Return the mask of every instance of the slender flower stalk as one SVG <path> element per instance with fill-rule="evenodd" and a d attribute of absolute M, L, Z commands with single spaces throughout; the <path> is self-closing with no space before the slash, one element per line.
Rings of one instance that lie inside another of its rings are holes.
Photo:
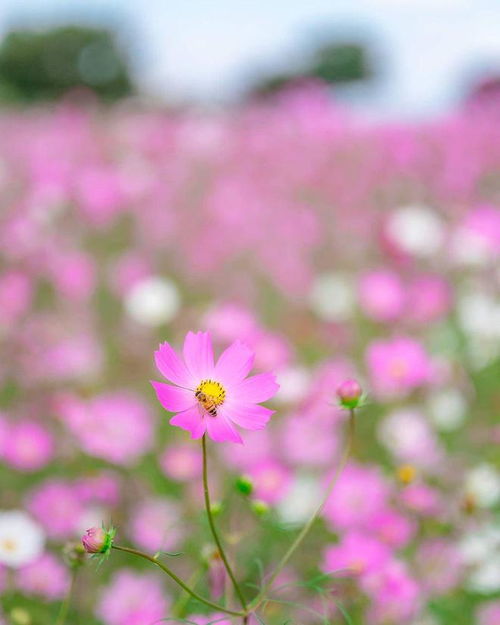
<path fill-rule="evenodd" d="M 72 572 L 68 589 L 65 597 L 61 605 L 57 619 L 56 624 L 54 625 L 65 625 L 69 610 L 70 604 L 72 599 L 73 591 L 75 585 L 76 573 L 76 567 Z"/>
<path fill-rule="evenodd" d="M 135 555 L 149 561 L 157 566 L 180 586 L 181 588 L 195 599 L 216 611 L 223 612 L 230 615 L 245 617 L 247 612 L 243 612 L 231 610 L 217 604 L 201 596 L 192 589 L 180 578 L 172 571 L 160 561 L 156 558 L 140 551 L 130 548 L 117 545 L 113 545 L 112 549 Z"/>
<path fill-rule="evenodd" d="M 275 580 L 303 541 L 313 526 L 316 520 L 320 515 L 349 459 L 353 447 L 355 431 L 355 410 L 351 407 L 349 411 L 348 431 L 346 444 L 338 466 L 328 485 L 322 500 L 287 551 L 282 558 L 259 593 L 248 607 L 248 611 L 254 611 L 265 599 Z"/>
<path fill-rule="evenodd" d="M 247 608 L 245 600 L 228 560 L 217 532 L 212 513 L 208 482 L 207 460 L 206 435 L 203 435 L 202 440 L 203 464 L 203 482 L 205 506 L 209 524 L 212 534 L 225 568 L 232 583 L 243 609 L 245 612 Z"/>

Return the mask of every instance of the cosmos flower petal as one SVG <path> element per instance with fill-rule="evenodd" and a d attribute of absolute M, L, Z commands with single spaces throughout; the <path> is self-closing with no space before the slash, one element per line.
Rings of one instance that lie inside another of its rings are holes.
<path fill-rule="evenodd" d="M 206 430 L 205 420 L 201 417 L 198 405 L 175 415 L 170 420 L 170 424 L 181 428 L 190 432 L 193 439 L 198 439 L 202 437 Z"/>
<path fill-rule="evenodd" d="M 234 396 L 243 403 L 259 403 L 268 400 L 276 393 L 279 388 L 279 386 L 276 381 L 276 376 L 272 373 L 263 373 L 249 377 L 243 381 L 234 388 Z"/>
<path fill-rule="evenodd" d="M 247 405 L 238 403 L 235 403 L 222 407 L 219 411 L 239 426 L 249 430 L 258 430 L 263 429 L 268 422 L 274 411 L 262 406 L 254 404 Z"/>
<path fill-rule="evenodd" d="M 229 386 L 241 382 L 249 373 L 253 365 L 255 354 L 246 344 L 238 340 L 233 343 L 222 353 L 217 362 L 215 368 L 215 377 L 224 384 Z"/>
<path fill-rule="evenodd" d="M 183 350 L 183 354 L 186 365 L 188 369 L 195 378 L 201 379 L 213 376 L 214 368 L 214 359 L 212 345 L 210 335 L 206 332 L 188 332 L 185 338 Z"/>
<path fill-rule="evenodd" d="M 152 380 L 151 383 L 156 392 L 157 398 L 165 409 L 172 412 L 179 412 L 184 411 L 196 405 L 196 401 L 194 396 L 193 391 L 179 387 L 161 383 Z"/>
<path fill-rule="evenodd" d="M 218 442 L 227 441 L 243 444 L 242 438 L 223 413 L 219 413 L 216 417 L 208 417 L 205 419 L 208 436 L 213 440 Z"/>
<path fill-rule="evenodd" d="M 155 362 L 158 369 L 163 376 L 175 384 L 188 388 L 193 387 L 193 377 L 182 360 L 168 342 L 163 342 L 155 353 Z"/>

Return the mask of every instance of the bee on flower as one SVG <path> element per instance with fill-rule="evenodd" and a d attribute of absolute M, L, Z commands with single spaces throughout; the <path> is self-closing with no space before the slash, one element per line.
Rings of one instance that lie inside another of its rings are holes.
<path fill-rule="evenodd" d="M 279 387 L 273 373 L 262 373 L 247 377 L 253 366 L 255 353 L 241 341 L 235 341 L 220 356 L 215 363 L 210 335 L 205 332 L 187 332 L 181 357 L 168 342 L 162 343 L 155 354 L 156 367 L 171 384 L 151 381 L 159 401 L 165 409 L 176 414 L 170 419 L 170 423 L 190 432 L 193 439 L 200 439 L 205 433 L 214 441 L 244 442 L 234 425 L 250 430 L 264 429 L 274 411 L 259 404 L 274 396 Z"/>

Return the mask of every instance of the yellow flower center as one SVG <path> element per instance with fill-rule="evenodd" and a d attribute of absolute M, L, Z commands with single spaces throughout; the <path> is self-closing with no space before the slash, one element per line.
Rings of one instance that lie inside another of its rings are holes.
<path fill-rule="evenodd" d="M 2 548 L 6 551 L 9 552 L 13 552 L 17 549 L 17 544 L 14 540 L 9 538 L 5 538 L 1 543 Z"/>
<path fill-rule="evenodd" d="M 226 392 L 223 386 L 218 382 L 211 379 L 207 379 L 202 381 L 195 390 L 195 396 L 199 404 L 204 410 L 205 412 L 214 417 L 217 416 L 217 407 L 221 405 L 225 400 L 226 396 Z"/>

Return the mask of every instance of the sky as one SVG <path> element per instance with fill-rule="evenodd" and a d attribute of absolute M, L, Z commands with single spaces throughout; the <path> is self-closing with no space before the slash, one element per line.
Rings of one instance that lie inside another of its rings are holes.
<path fill-rule="evenodd" d="M 435 115 L 452 107 L 480 74 L 488 69 L 500 71 L 500 0 L 138 0 L 23 0 L 0 0 L 0 35 L 13 24 L 25 24 L 37 27 L 59 23 L 74 22 L 116 24 L 121 31 L 141 86 L 149 92 L 179 99 L 187 98 L 216 103 L 233 100 L 256 75 L 285 69 L 311 51 L 323 38 L 332 33 L 340 38 L 363 37 L 375 51 L 375 58 L 381 68 L 379 86 L 363 98 L 353 96 L 355 105 L 363 111 L 378 116 L 421 118 Z"/>

